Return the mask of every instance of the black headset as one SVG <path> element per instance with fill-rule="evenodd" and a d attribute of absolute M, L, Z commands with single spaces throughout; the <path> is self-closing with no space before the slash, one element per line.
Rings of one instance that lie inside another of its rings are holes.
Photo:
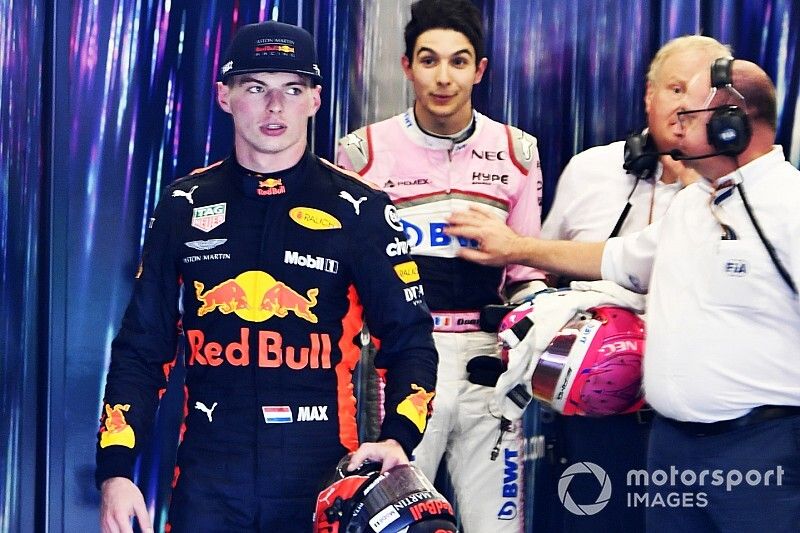
<path fill-rule="evenodd" d="M 642 132 L 629 135 L 625 140 L 623 169 L 640 179 L 648 179 L 655 171 L 657 167 L 661 153 L 660 154 L 646 128 Z"/>
<path fill-rule="evenodd" d="M 739 155 L 746 149 L 750 142 L 752 135 L 752 130 L 746 111 L 737 105 L 723 105 L 713 109 L 713 113 L 707 124 L 707 135 L 708 143 L 721 155 Z M 732 70 L 733 58 L 723 57 L 715 60 L 711 67 L 711 86 L 716 89 L 733 87 Z"/>
<path fill-rule="evenodd" d="M 708 143 L 721 155 L 727 155 L 735 158 L 745 150 L 749 144 L 752 137 L 752 130 L 750 122 L 744 109 L 736 105 L 725 105 L 715 108 L 707 124 L 707 133 Z M 770 258 L 784 281 L 792 292 L 797 295 L 798 291 L 791 276 L 779 258 L 774 247 L 763 231 L 748 200 L 742 183 L 738 183 L 736 187 L 740 194 L 745 210 L 753 225 Z M 717 58 L 711 66 L 711 87 L 715 89 L 724 88 L 736 90 L 733 86 L 732 71 L 733 58 Z"/>
<path fill-rule="evenodd" d="M 629 135 L 625 140 L 623 169 L 628 173 L 636 177 L 634 184 L 628 195 L 626 204 L 619 216 L 608 238 L 616 237 L 619 233 L 623 224 L 629 213 L 632 205 L 630 200 L 640 181 L 649 179 L 656 171 L 659 161 L 659 157 L 663 154 L 658 151 L 646 127 L 642 132 Z"/>

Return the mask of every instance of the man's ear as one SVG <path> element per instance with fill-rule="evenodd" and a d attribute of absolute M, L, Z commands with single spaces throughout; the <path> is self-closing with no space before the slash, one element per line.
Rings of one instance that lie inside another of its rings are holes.
<path fill-rule="evenodd" d="M 403 71 L 405 75 L 408 80 L 413 82 L 413 76 L 411 60 L 405 55 L 401 56 L 401 64 Z"/>
<path fill-rule="evenodd" d="M 645 110 L 646 114 L 649 114 L 652 103 L 653 95 L 654 90 L 651 82 L 648 80 L 646 83 L 646 90 L 644 98 Z"/>
<path fill-rule="evenodd" d="M 481 81 L 484 74 L 488 66 L 488 60 L 485 56 L 477 63 L 475 78 L 473 84 L 477 84 Z"/>
<path fill-rule="evenodd" d="M 219 80 L 216 84 L 217 92 L 216 96 L 218 104 L 222 110 L 228 113 L 231 113 L 229 101 L 230 88 Z"/>
<path fill-rule="evenodd" d="M 311 90 L 313 102 L 312 113 L 311 111 L 310 117 L 314 116 L 321 106 L 321 92 L 322 88 L 321 85 L 317 85 L 313 87 L 312 86 Z"/>

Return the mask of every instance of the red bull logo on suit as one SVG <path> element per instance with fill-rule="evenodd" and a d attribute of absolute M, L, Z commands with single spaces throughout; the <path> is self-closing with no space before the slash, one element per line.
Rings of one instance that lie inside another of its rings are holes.
<path fill-rule="evenodd" d="M 311 311 L 317 302 L 318 288 L 309 288 L 304 296 L 284 283 L 276 280 L 267 273 L 260 271 L 247 271 L 232 279 L 226 280 L 205 291 L 205 284 L 199 281 L 194 281 L 195 294 L 197 299 L 201 304 L 197 311 L 198 317 L 216 311 L 226 314 L 234 313 L 242 319 L 252 322 L 263 322 L 274 316 L 284 318 L 291 312 L 297 317 L 316 324 L 319 318 Z"/>

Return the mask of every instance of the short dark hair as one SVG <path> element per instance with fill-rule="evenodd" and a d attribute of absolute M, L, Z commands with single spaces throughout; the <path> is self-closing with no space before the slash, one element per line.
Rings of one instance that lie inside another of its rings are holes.
<path fill-rule="evenodd" d="M 485 39 L 481 14 L 477 7 L 469 0 L 419 0 L 411 5 L 411 18 L 405 28 L 404 36 L 405 40 L 405 54 L 409 61 L 413 62 L 414 47 L 419 36 L 426 31 L 434 29 L 448 29 L 463 33 L 475 49 L 476 63 L 484 57 L 485 51 Z"/>

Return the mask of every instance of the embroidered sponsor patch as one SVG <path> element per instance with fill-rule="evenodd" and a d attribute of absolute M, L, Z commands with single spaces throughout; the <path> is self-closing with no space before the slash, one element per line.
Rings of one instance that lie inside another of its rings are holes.
<path fill-rule="evenodd" d="M 289 406 L 262 406 L 262 411 L 266 424 L 285 423 L 293 423 L 293 417 L 292 412 Z"/>
<path fill-rule="evenodd" d="M 184 244 L 188 247 L 197 250 L 203 251 L 212 249 L 225 243 L 228 239 L 211 239 L 207 240 L 200 240 L 185 242 Z"/>
<path fill-rule="evenodd" d="M 428 392 L 423 388 L 415 384 L 411 384 L 411 388 L 415 391 L 398 404 L 397 409 L 398 414 L 402 415 L 409 419 L 419 429 L 420 433 L 424 432 L 426 425 L 428 416 L 430 415 L 431 407 L 430 403 L 436 392 Z"/>
<path fill-rule="evenodd" d="M 133 429 L 128 425 L 124 413 L 129 411 L 131 404 L 116 404 L 112 407 L 106 403 L 104 406 L 105 412 L 100 437 L 100 447 L 105 448 L 109 446 L 122 446 L 133 449 L 135 445 L 135 435 Z"/>
<path fill-rule="evenodd" d="M 399 215 L 397 209 L 394 205 L 386 205 L 384 212 L 385 220 L 389 226 L 398 231 L 403 231 L 403 226 Z"/>
<path fill-rule="evenodd" d="M 409 261 L 394 266 L 393 268 L 400 279 L 405 283 L 412 283 L 420 280 L 420 277 L 417 264 L 413 261 Z"/>
<path fill-rule="evenodd" d="M 314 208 L 306 207 L 295 207 L 289 211 L 290 218 L 299 225 L 312 230 L 325 230 L 338 229 L 342 228 L 340 221 L 328 213 Z"/>
<path fill-rule="evenodd" d="M 226 214 L 226 202 L 194 208 L 192 217 L 191 226 L 199 229 L 207 233 L 225 222 Z"/>

